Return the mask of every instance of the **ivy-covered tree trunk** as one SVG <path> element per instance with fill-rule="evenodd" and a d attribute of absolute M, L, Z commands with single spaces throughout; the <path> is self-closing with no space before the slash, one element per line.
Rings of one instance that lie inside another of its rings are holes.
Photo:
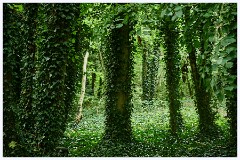
<path fill-rule="evenodd" d="M 148 100 L 148 88 L 151 88 L 148 86 L 149 84 L 147 80 L 148 63 L 147 58 L 148 60 L 148 54 L 145 43 L 143 42 L 144 43 L 140 43 L 144 45 L 141 45 L 143 54 L 142 55 L 142 99 L 143 101 Z"/>
<path fill-rule="evenodd" d="M 156 43 L 154 43 L 154 45 L 151 49 L 150 46 L 149 47 L 149 49 L 143 41 L 142 43 L 143 50 L 142 59 L 142 90 L 143 90 L 142 94 L 143 106 L 145 106 L 149 104 L 152 104 L 152 100 L 153 100 L 156 88 L 157 82 L 157 77 L 159 65 L 159 55 L 157 51 L 158 44 Z"/>
<path fill-rule="evenodd" d="M 66 104 L 65 113 L 65 117 L 66 121 L 69 121 L 69 117 L 68 115 L 71 114 L 75 114 L 76 111 L 74 107 L 74 100 L 76 97 L 76 92 L 80 92 L 82 76 L 83 57 L 83 50 L 89 46 L 86 47 L 83 41 L 86 36 L 87 33 L 82 31 L 87 29 L 83 27 L 83 22 L 82 24 L 84 14 L 81 11 L 82 7 L 84 7 L 84 4 L 75 4 L 73 10 L 75 16 L 73 18 L 75 19 L 71 21 L 72 34 L 71 37 L 72 41 L 70 53 L 68 57 L 67 65 L 66 68 L 65 87 L 66 91 L 65 98 L 65 106 Z M 72 117 L 71 121 L 72 120 L 76 117 Z"/>
<path fill-rule="evenodd" d="M 41 28 L 39 28 L 39 36 L 38 43 L 39 41 L 38 57 L 38 61 L 37 65 L 39 66 L 38 71 L 37 80 L 36 91 L 35 97 L 36 105 L 34 105 L 34 111 L 38 114 L 35 118 L 36 122 L 35 127 L 36 142 L 36 146 L 35 150 L 40 151 L 40 156 L 49 156 L 54 155 L 54 150 L 58 144 L 59 139 L 62 137 L 65 130 L 66 117 L 65 113 L 67 107 L 65 101 L 67 88 L 65 87 L 66 75 L 67 71 L 66 70 L 68 57 L 70 52 L 72 43 L 71 38 L 71 24 L 75 19 L 74 17 L 77 9 L 79 9 L 76 4 L 42 4 L 40 12 L 40 23 L 42 23 Z"/>
<path fill-rule="evenodd" d="M 228 7 L 230 10 L 228 16 L 224 17 L 224 18 L 229 20 L 231 22 L 227 25 L 223 27 L 230 28 L 231 28 L 229 31 L 228 38 L 232 37 L 230 38 L 236 39 L 226 47 L 225 50 L 228 51 L 228 58 L 231 57 L 230 59 L 232 59 L 227 63 L 232 64 L 232 67 L 228 69 L 229 74 L 228 74 L 227 78 L 228 84 L 227 83 L 227 88 L 231 88 L 230 89 L 226 91 L 227 107 L 227 114 L 229 119 L 228 119 L 230 126 L 230 146 L 236 149 L 237 151 L 237 5 L 235 4 L 223 4 L 225 5 L 229 5 Z"/>
<path fill-rule="evenodd" d="M 22 17 L 16 11 L 13 5 L 4 3 L 3 6 L 3 12 L 4 16 L 3 17 L 3 156 L 15 156 L 19 153 L 16 146 L 11 149 L 10 144 L 14 144 L 19 143 L 19 138 L 17 120 L 17 114 L 16 114 L 20 96 L 21 89 L 20 87 L 21 81 L 20 64 L 20 60 L 22 52 L 22 47 L 20 42 L 21 36 L 22 38 L 21 25 Z"/>
<path fill-rule="evenodd" d="M 92 88 L 92 92 L 94 96 L 95 94 L 95 87 L 96 77 L 96 73 L 94 72 L 92 72 L 92 84 L 91 82 Z"/>
<path fill-rule="evenodd" d="M 188 74 L 189 70 L 188 72 L 188 66 L 187 68 L 188 64 L 189 63 L 185 62 L 182 67 L 181 69 L 182 79 L 184 84 L 185 82 L 186 86 L 187 84 L 188 90 L 190 97 L 192 97 L 192 90 L 189 77 L 188 78 Z"/>
<path fill-rule="evenodd" d="M 117 21 L 114 18 L 114 26 L 117 27 L 112 29 L 109 38 L 109 51 L 106 56 L 107 58 L 106 64 L 107 86 L 106 97 L 107 95 L 106 102 L 106 110 L 105 131 L 105 135 L 104 139 L 115 141 L 124 141 L 128 142 L 131 139 L 132 135 L 131 120 L 130 120 L 132 108 L 131 100 L 132 98 L 131 90 L 132 82 L 133 62 L 131 52 L 132 48 L 131 46 L 129 34 L 131 27 L 129 24 L 122 24 L 122 20 Z M 117 16 L 121 17 L 118 19 L 124 19 L 124 13 L 122 12 Z"/>
<path fill-rule="evenodd" d="M 182 117 L 180 111 L 181 104 L 180 101 L 179 89 L 180 71 L 180 63 L 179 65 L 180 60 L 180 56 L 178 52 L 177 42 L 178 38 L 178 32 L 176 29 L 176 25 L 166 18 L 165 20 L 164 27 L 164 33 L 165 47 L 166 51 L 164 59 L 165 59 L 166 67 L 166 81 L 168 93 L 169 106 L 170 114 L 170 123 L 171 131 L 172 135 L 176 136 L 182 125 Z"/>
<path fill-rule="evenodd" d="M 205 136 L 212 135 L 214 130 L 216 129 L 214 122 L 214 117 L 212 109 L 210 105 L 211 97 L 210 98 L 210 93 L 208 93 L 202 78 L 201 78 L 199 69 L 197 65 L 196 50 L 193 45 L 192 43 L 193 35 L 192 29 L 187 31 L 186 30 L 185 37 L 186 45 L 188 49 L 189 58 L 190 62 L 191 70 L 192 77 L 195 91 L 195 102 L 197 110 L 199 117 L 199 125 L 200 133 Z M 185 15 L 186 25 L 189 26 L 190 8 L 186 7 Z"/>
<path fill-rule="evenodd" d="M 102 94 L 103 82 L 102 78 L 100 76 L 99 79 L 99 83 L 97 95 L 98 98 L 101 98 Z"/>
<path fill-rule="evenodd" d="M 199 117 L 199 124 L 200 132 L 205 135 L 210 135 L 212 130 L 214 127 L 214 118 L 211 107 L 210 106 L 210 98 L 209 93 L 207 93 L 206 89 L 202 83 L 201 80 L 197 66 L 196 61 L 196 56 L 194 51 L 193 49 L 190 53 L 189 51 L 189 57 L 191 66 L 193 82 L 195 91 L 196 103 L 197 110 Z"/>
<path fill-rule="evenodd" d="M 159 58 L 160 56 L 158 50 L 158 44 L 157 42 L 153 44 L 156 45 L 153 48 L 152 55 L 150 59 L 149 71 L 150 87 L 149 91 L 150 97 L 149 101 L 152 101 L 155 95 L 157 83 L 157 79 L 159 66 Z"/>
<path fill-rule="evenodd" d="M 35 74 L 35 60 L 36 46 L 35 42 L 36 34 L 36 28 L 37 22 L 36 22 L 38 10 L 38 4 L 32 4 L 28 3 L 24 5 L 24 14 L 26 18 L 24 26 L 24 38 L 25 38 L 24 42 L 25 42 L 23 55 L 21 60 L 22 68 L 21 66 L 22 78 L 21 91 L 19 109 L 19 127 L 21 131 L 21 145 L 25 147 L 23 155 L 26 156 L 31 156 L 32 153 L 31 153 L 29 144 L 31 144 L 34 132 L 34 126 L 35 122 L 34 118 L 36 114 L 32 109 L 33 101 L 33 90 Z"/>
<path fill-rule="evenodd" d="M 230 139 L 230 146 L 235 147 L 237 147 L 237 88 L 234 88 L 231 92 L 231 97 L 230 94 L 227 98 L 228 116 L 229 117 L 230 131 L 231 136 Z M 236 76 L 237 76 L 237 58 L 236 58 L 232 60 L 233 64 L 233 66 L 229 71 L 230 74 Z M 234 81 L 234 82 L 237 86 L 237 77 Z"/>

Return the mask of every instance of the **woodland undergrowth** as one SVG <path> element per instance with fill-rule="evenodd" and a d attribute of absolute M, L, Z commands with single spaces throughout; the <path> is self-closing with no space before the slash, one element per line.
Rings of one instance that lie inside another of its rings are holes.
<path fill-rule="evenodd" d="M 170 135 L 169 128 L 169 112 L 167 106 L 166 107 L 167 102 L 155 100 L 153 105 L 145 107 L 139 106 L 134 106 L 132 117 L 132 124 L 134 137 L 132 141 L 127 143 L 115 143 L 101 140 L 104 132 L 104 113 L 102 108 L 100 113 L 93 107 L 84 108 L 84 117 L 79 125 L 75 125 L 70 122 L 65 134 L 65 138 L 62 139 L 62 145 L 70 150 L 69 156 L 76 157 L 74 156 L 81 157 L 204 157 L 223 157 L 236 156 L 236 151 L 226 145 L 228 142 L 228 124 L 223 107 L 219 107 L 216 122 L 219 129 L 217 136 L 205 138 L 198 134 L 198 119 L 197 114 L 194 108 L 194 104 L 192 99 L 186 99 L 181 101 L 183 105 L 181 110 L 184 121 L 184 125 L 181 132 L 177 138 Z"/>

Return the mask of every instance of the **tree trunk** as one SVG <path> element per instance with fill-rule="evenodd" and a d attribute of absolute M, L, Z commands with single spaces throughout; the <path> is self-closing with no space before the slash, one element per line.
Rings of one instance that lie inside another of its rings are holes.
<path fill-rule="evenodd" d="M 213 113 L 211 108 L 210 103 L 211 98 L 205 87 L 202 79 L 201 79 L 198 67 L 196 63 L 197 59 L 196 58 L 196 54 L 195 49 L 192 44 L 192 35 L 191 31 L 188 30 L 186 33 L 186 44 L 187 48 L 191 48 L 191 51 L 189 51 L 189 57 L 191 69 L 192 78 L 194 86 L 195 92 L 195 96 L 196 100 L 195 103 L 199 117 L 199 125 L 200 133 L 205 136 L 212 135 L 213 132 L 212 132 L 215 128 L 214 122 L 214 118 Z M 189 21 L 190 13 L 190 8 L 187 8 L 186 11 L 185 16 L 186 14 L 186 23 L 190 22 Z"/>
<path fill-rule="evenodd" d="M 22 37 L 20 28 L 19 24 L 22 25 L 22 18 L 18 15 L 12 7 L 11 9 L 11 4 L 3 3 L 3 15 L 4 13 L 3 20 L 3 156 L 13 156 L 13 157 L 21 155 L 22 153 L 17 151 L 19 146 L 17 145 L 14 149 L 9 147 L 9 143 L 13 142 L 19 143 L 20 137 L 17 127 L 18 121 L 18 116 L 15 111 L 18 107 L 20 97 L 21 89 L 21 83 L 20 60 L 22 56 L 23 48 L 20 41 Z"/>
<path fill-rule="evenodd" d="M 143 106 L 151 105 L 153 100 L 157 84 L 157 77 L 159 65 L 159 60 L 158 55 L 159 57 L 158 51 L 156 46 L 159 44 L 155 43 L 154 42 L 154 46 L 150 46 L 148 47 L 153 47 L 153 52 L 152 49 L 147 48 L 147 45 L 143 42 L 141 41 L 143 53 L 142 56 L 142 94 Z M 151 54 L 149 53 L 151 50 Z"/>
<path fill-rule="evenodd" d="M 230 125 L 230 147 L 233 147 L 236 151 L 237 149 L 237 42 L 238 41 L 236 41 L 227 47 L 232 48 L 236 48 L 228 54 L 230 55 L 234 55 L 231 61 L 233 64 L 232 68 L 228 69 L 229 73 L 230 73 L 228 77 L 230 82 L 231 82 L 232 77 L 235 77 L 234 81 L 227 85 L 236 86 L 236 88 L 232 88 L 234 89 L 230 91 L 229 90 L 226 92 L 227 98 L 226 96 L 227 102 L 227 112 L 229 120 L 228 121 Z M 237 15 L 230 15 L 232 16 L 231 23 L 229 24 L 232 28 L 232 26 L 237 26 Z M 230 31 L 229 35 L 231 35 L 237 40 L 237 28 L 235 28 Z M 232 5 L 231 7 L 232 13 L 236 12 L 237 9 L 236 4 L 230 4 Z"/>
<path fill-rule="evenodd" d="M 129 24 L 123 24 L 123 26 L 119 28 L 112 29 L 109 41 L 110 45 L 110 49 L 107 56 L 106 66 L 107 76 L 106 106 L 105 134 L 104 139 L 114 141 L 123 141 L 127 142 L 131 140 L 132 136 L 131 119 L 130 121 L 131 113 L 131 109 L 132 107 L 131 102 L 132 94 L 131 96 L 132 74 L 133 70 L 132 69 L 133 62 L 131 54 L 131 44 L 129 40 L 130 38 L 129 36 L 130 28 Z M 119 13 L 120 18 L 124 19 L 123 13 Z M 114 25 L 122 22 L 116 21 L 115 20 Z"/>
<path fill-rule="evenodd" d="M 200 77 L 196 62 L 196 58 L 194 50 L 192 50 L 189 54 L 190 63 L 192 72 L 192 77 L 195 91 L 196 103 L 197 110 L 199 117 L 199 124 L 200 132 L 205 135 L 209 135 L 214 127 L 214 120 L 212 111 L 210 105 L 210 97 L 201 81 L 201 77 Z"/>
<path fill-rule="evenodd" d="M 164 36 L 166 52 L 165 54 L 166 72 L 166 81 L 168 93 L 169 106 L 170 114 L 170 120 L 171 134 L 175 136 L 177 136 L 177 132 L 181 130 L 180 129 L 182 125 L 182 117 L 180 111 L 181 104 L 180 101 L 179 88 L 180 72 L 179 63 L 180 59 L 177 46 L 178 33 L 175 28 L 176 26 L 170 23 L 172 23 L 171 21 L 166 19 L 165 21 L 164 32 L 165 36 Z"/>
<path fill-rule="evenodd" d="M 87 63 L 89 54 L 88 51 L 87 51 L 84 58 L 83 69 L 82 85 L 80 98 L 79 101 L 79 109 L 78 113 L 76 117 L 76 123 L 79 123 L 83 117 L 82 111 L 83 107 L 82 106 L 85 93 L 86 79 Z"/>
<path fill-rule="evenodd" d="M 96 78 L 96 73 L 92 72 L 92 94 L 94 95 L 95 84 Z"/>
<path fill-rule="evenodd" d="M 231 96 L 227 97 L 227 103 L 228 111 L 227 113 L 229 118 L 230 130 L 231 137 L 230 138 L 230 146 L 233 147 L 237 147 L 237 88 L 236 88 L 231 91 Z M 236 57 L 233 61 L 233 66 L 230 71 L 230 74 L 236 76 L 237 76 L 237 59 Z M 234 82 L 236 85 L 237 83 L 237 77 Z"/>
<path fill-rule="evenodd" d="M 26 19 L 24 27 L 25 34 L 26 40 L 26 47 L 21 60 L 22 64 L 22 80 L 21 89 L 22 89 L 20 97 L 19 110 L 20 116 L 21 114 L 19 121 L 19 128 L 21 132 L 21 141 L 22 139 L 21 145 L 25 147 L 26 150 L 28 150 L 27 148 L 32 147 L 26 142 L 33 141 L 34 128 L 35 122 L 34 117 L 35 119 L 36 113 L 32 111 L 33 101 L 33 90 L 35 82 L 34 83 L 35 69 L 35 56 L 37 48 L 35 40 L 36 38 L 36 32 L 37 24 L 36 20 L 38 11 L 38 4 L 32 4 L 28 3 L 24 5 L 24 13 L 27 19 Z"/>
<path fill-rule="evenodd" d="M 99 84 L 98 93 L 97 94 L 98 98 L 101 98 L 102 94 L 102 90 L 103 82 L 101 77 L 99 77 Z"/>
<path fill-rule="evenodd" d="M 80 16 L 75 16 L 74 19 L 74 23 L 73 23 L 71 28 L 72 32 L 71 36 L 74 40 L 75 38 L 75 43 L 73 43 L 73 49 L 70 50 L 70 56 L 68 57 L 66 69 L 65 87 L 66 91 L 65 98 L 65 107 L 66 105 L 65 112 L 65 122 L 69 121 L 69 114 L 72 114 L 73 110 L 74 110 L 76 93 L 80 87 L 81 83 L 79 83 L 82 79 L 82 68 L 84 55 L 82 54 L 83 46 L 83 40 L 85 36 L 84 35 L 82 25 L 83 27 L 82 16 L 84 16 L 80 14 Z M 79 15 L 80 12 L 82 8 L 82 6 L 78 4 L 74 4 L 78 7 L 77 11 L 76 9 L 74 15 Z M 72 117 L 71 121 L 76 119 L 75 118 L 77 117 Z M 65 129 L 67 126 L 67 122 L 64 127 Z"/>
<path fill-rule="evenodd" d="M 105 73 L 105 69 L 104 64 L 103 57 L 101 52 L 99 48 L 98 57 L 99 55 L 99 59 L 103 73 Z"/>
<path fill-rule="evenodd" d="M 143 43 L 145 45 L 141 45 L 142 49 L 142 53 L 143 51 L 142 56 L 142 99 L 143 101 L 148 100 L 148 88 L 149 88 L 148 84 L 149 84 L 147 80 L 149 79 L 147 79 L 148 63 L 147 64 L 148 53 L 146 47 L 147 46 Z"/>
<path fill-rule="evenodd" d="M 58 144 L 64 133 L 66 124 L 66 108 L 70 107 L 66 105 L 66 96 L 67 92 L 66 81 L 68 58 L 71 56 L 70 51 L 73 47 L 72 42 L 72 32 L 70 27 L 76 19 L 74 15 L 79 8 L 79 4 L 49 4 L 40 4 L 39 11 L 40 16 L 38 16 L 39 23 L 47 28 L 38 27 L 39 38 L 37 42 L 38 50 L 37 54 L 38 58 L 37 62 L 38 68 L 35 91 L 35 103 L 32 107 L 36 113 L 35 122 L 35 143 L 33 143 L 34 147 L 28 149 L 37 154 L 39 154 L 34 156 L 53 156 L 55 148 Z M 39 152 L 34 152 L 33 150 L 37 150 Z"/>

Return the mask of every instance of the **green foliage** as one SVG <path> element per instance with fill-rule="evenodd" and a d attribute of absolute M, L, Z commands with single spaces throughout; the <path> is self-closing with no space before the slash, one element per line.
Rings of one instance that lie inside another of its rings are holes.
<path fill-rule="evenodd" d="M 147 34 L 145 35 L 146 39 L 143 39 L 142 42 L 142 67 L 142 100 L 146 102 L 143 103 L 143 106 L 147 106 L 147 102 L 151 104 L 155 94 L 157 80 L 158 76 L 157 77 L 159 66 L 159 58 L 160 60 L 159 45 L 158 33 L 156 30 L 155 32 L 150 30 L 155 37 L 152 36 Z M 146 42 L 149 42 L 148 37 L 148 36 L 153 37 L 150 42 L 154 40 L 154 44 L 150 44 Z M 147 28 L 146 31 L 144 32 L 147 32 Z"/>
<path fill-rule="evenodd" d="M 228 125 L 226 120 L 224 117 L 224 110 L 220 111 L 218 120 L 218 124 L 221 129 L 221 136 L 211 140 L 199 138 L 197 129 L 198 121 L 198 116 L 194 108 L 194 102 L 191 100 L 182 101 L 184 107 L 181 108 L 181 112 L 185 123 L 184 131 L 176 138 L 172 137 L 167 131 L 169 128 L 168 106 L 157 107 L 161 104 L 157 103 L 150 109 L 142 108 L 141 104 L 134 107 L 132 115 L 132 122 L 133 134 L 136 140 L 125 143 L 120 142 L 114 143 L 107 141 L 102 141 L 102 137 L 104 134 L 104 113 L 95 114 L 95 108 L 89 108 L 84 111 L 86 115 L 81 124 L 75 128 L 69 126 L 65 133 L 65 138 L 62 139 L 62 144 L 70 149 L 70 156 L 75 157 L 147 157 L 201 157 L 205 156 L 212 157 L 221 157 L 236 156 L 236 150 L 232 150 L 226 146 L 228 134 L 226 129 Z"/>
<path fill-rule="evenodd" d="M 205 29 L 201 28 L 206 26 L 206 24 L 210 25 L 212 23 L 205 23 L 198 19 L 192 24 L 194 17 L 199 17 L 203 16 L 205 9 L 204 11 L 205 4 L 203 4 L 198 6 L 194 6 L 195 10 L 190 6 L 186 6 L 185 11 L 184 9 L 185 15 L 185 24 L 187 27 L 184 34 L 185 44 L 187 49 L 190 48 L 192 49 L 188 50 L 189 58 L 191 69 L 191 73 L 193 81 L 195 93 L 195 103 L 197 111 L 199 115 L 199 127 L 200 131 L 204 136 L 208 136 L 215 133 L 216 128 L 214 122 L 214 115 L 213 110 L 210 105 L 211 99 L 211 90 L 208 90 L 209 85 L 207 85 L 207 80 L 211 78 L 211 72 L 205 73 L 204 69 L 208 69 L 208 71 L 211 71 L 211 62 L 208 61 L 209 55 L 209 50 L 205 47 L 205 39 L 209 36 L 205 33 Z M 200 40 L 200 49 L 199 46 L 197 43 L 194 43 L 194 37 L 198 37 L 196 41 Z M 200 58 L 197 57 L 197 51 L 200 50 L 199 56 Z M 201 27 L 196 30 L 194 29 L 200 25 Z M 192 8 L 193 12 L 190 12 Z"/>
<path fill-rule="evenodd" d="M 20 43 L 22 36 L 21 28 L 22 26 L 22 14 L 18 13 L 14 5 L 10 4 L 4 4 L 3 7 L 4 18 L 3 19 L 4 24 L 3 27 L 4 32 L 3 37 L 3 69 L 4 67 L 3 76 L 3 123 L 4 121 L 3 128 L 3 156 L 13 156 L 18 153 L 19 147 L 10 148 L 9 144 L 13 141 L 19 142 L 19 139 L 17 123 L 17 117 L 16 112 L 18 112 L 17 107 L 19 100 L 21 88 L 20 89 L 21 84 L 20 61 L 22 54 L 22 44 Z"/>
<path fill-rule="evenodd" d="M 171 133 L 176 136 L 178 131 L 180 131 L 182 124 L 182 119 L 180 111 L 180 107 L 181 107 L 179 90 L 180 70 L 180 55 L 178 49 L 178 45 L 177 41 L 179 34 L 178 28 L 177 27 L 176 22 L 172 22 L 169 18 L 170 14 L 169 16 L 166 16 L 163 20 L 163 24 L 162 30 L 164 35 L 165 45 L 165 49 L 166 51 L 164 59 L 166 64 L 166 79 L 168 94 L 169 105 L 170 113 L 170 119 Z"/>
<path fill-rule="evenodd" d="M 236 4 L 100 4 L 53 4 L 3 4 L 4 17 L 3 65 L 4 69 L 3 82 L 4 87 L 3 102 L 4 121 L 3 130 L 3 156 L 62 156 L 57 149 L 63 147 L 71 152 L 65 156 L 102 156 L 106 157 L 113 156 L 169 156 L 236 156 L 237 129 L 237 85 L 236 81 L 237 67 L 237 41 Z M 75 117 L 81 85 L 83 56 L 86 52 L 90 53 L 88 61 L 86 92 L 83 105 L 84 117 L 79 125 L 72 122 Z M 188 96 L 187 92 L 195 94 L 194 100 Z"/>
<path fill-rule="evenodd" d="M 226 83 L 224 84 L 223 84 L 225 95 L 226 93 L 227 104 L 228 108 L 227 108 L 230 127 L 230 135 L 231 133 L 230 142 L 230 146 L 236 148 L 237 146 L 237 13 L 236 15 L 237 9 L 237 5 L 235 4 L 229 4 L 227 5 L 222 5 L 222 13 L 228 13 L 221 17 L 220 24 L 224 23 L 223 27 L 219 29 L 220 35 L 222 36 L 220 44 L 217 44 L 223 49 L 219 51 L 219 53 L 226 61 L 226 63 L 221 63 L 221 67 L 225 68 L 226 69 L 220 71 L 220 74 L 222 74 Z M 228 19 L 228 23 L 225 23 L 226 19 Z"/>
<path fill-rule="evenodd" d="M 68 64 L 73 63 L 67 59 L 70 57 L 72 52 L 69 53 L 72 47 L 72 41 L 71 36 L 72 30 L 67 26 L 71 26 L 76 19 L 74 15 L 77 13 L 78 8 L 78 4 L 42 4 L 39 11 L 39 22 L 44 25 L 39 25 L 38 32 L 39 36 L 38 43 L 37 63 L 38 69 L 36 77 L 36 89 L 33 96 L 34 97 L 33 110 L 36 114 L 35 119 L 35 134 L 34 150 L 39 152 L 40 156 L 48 156 L 52 155 L 54 150 L 58 143 L 58 141 L 62 136 L 65 129 L 65 125 L 67 121 L 67 114 L 70 108 L 69 103 L 69 97 L 66 97 L 67 87 L 71 87 L 69 84 L 65 85 L 66 77 L 68 72 L 66 71 Z"/>
<path fill-rule="evenodd" d="M 34 113 L 32 109 L 33 97 L 33 90 L 35 75 L 35 58 L 36 50 L 37 50 L 35 42 L 36 36 L 36 26 L 37 24 L 35 20 L 36 20 L 38 11 L 38 4 L 25 4 L 24 7 L 24 19 L 23 34 L 22 39 L 24 43 L 23 47 L 23 51 L 21 59 L 21 68 L 22 78 L 21 89 L 20 100 L 19 105 L 18 118 L 21 140 L 21 145 L 25 147 L 23 152 L 23 156 L 29 156 L 31 155 L 31 151 L 29 149 L 29 144 L 31 144 L 34 132 L 34 125 L 35 121 L 34 118 L 36 113 Z M 30 155 L 27 154 L 28 151 L 30 151 Z"/>
<path fill-rule="evenodd" d="M 129 34 L 131 30 L 131 26 L 129 22 L 128 24 L 124 24 L 121 28 L 112 27 L 109 35 L 108 36 L 109 49 L 105 56 L 106 58 L 105 62 L 106 72 L 107 73 L 106 78 L 107 82 L 106 87 L 107 87 L 106 94 L 106 119 L 105 124 L 106 126 L 104 139 L 112 141 L 128 141 L 132 139 L 131 130 L 131 122 L 130 118 L 131 116 L 132 106 L 131 102 L 132 96 L 131 92 L 132 88 L 132 78 L 133 62 L 131 52 L 132 51 L 131 46 L 130 38 Z M 122 11 L 113 18 L 112 26 L 117 26 L 118 24 L 122 24 L 123 18 L 127 13 Z"/>
<path fill-rule="evenodd" d="M 89 27 L 83 23 L 83 17 L 85 13 L 82 11 L 85 5 L 81 4 L 75 4 L 70 14 L 74 15 L 72 20 L 70 21 L 71 31 L 71 43 L 69 43 L 70 51 L 68 55 L 66 70 L 65 85 L 66 92 L 65 97 L 65 107 L 66 105 L 65 119 L 69 121 L 75 118 L 76 107 L 77 103 L 73 103 L 76 98 L 76 94 L 80 92 L 80 87 L 82 76 L 82 70 L 83 56 L 88 48 L 89 42 L 88 42 L 90 38 L 85 38 L 91 36 L 90 32 L 84 32 L 90 29 L 89 28 Z M 70 118 L 69 115 L 74 115 Z"/>

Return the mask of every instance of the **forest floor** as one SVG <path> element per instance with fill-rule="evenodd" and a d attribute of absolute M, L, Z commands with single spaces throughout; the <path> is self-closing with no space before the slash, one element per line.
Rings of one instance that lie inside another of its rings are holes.
<path fill-rule="evenodd" d="M 84 117 L 78 126 L 74 126 L 73 124 L 69 124 L 69 126 L 65 133 L 65 137 L 62 141 L 62 145 L 70 150 L 69 156 L 74 157 L 227 157 L 236 156 L 237 152 L 236 149 L 229 148 L 226 144 L 228 144 L 228 125 L 224 108 L 220 108 L 216 118 L 216 123 L 219 129 L 218 136 L 207 138 L 200 138 L 197 130 L 198 122 L 198 118 L 194 108 L 194 104 L 192 100 L 183 100 L 182 102 L 183 106 L 181 110 L 184 121 L 184 127 L 178 138 L 172 137 L 169 133 L 169 113 L 164 101 L 160 102 L 156 102 L 161 106 L 155 104 L 148 107 L 144 107 L 140 105 L 136 105 L 133 111 L 132 118 L 132 122 L 133 134 L 135 139 L 133 142 L 125 143 L 110 143 L 101 141 L 104 130 L 104 113 L 94 108 L 89 107 L 84 109 Z"/>

